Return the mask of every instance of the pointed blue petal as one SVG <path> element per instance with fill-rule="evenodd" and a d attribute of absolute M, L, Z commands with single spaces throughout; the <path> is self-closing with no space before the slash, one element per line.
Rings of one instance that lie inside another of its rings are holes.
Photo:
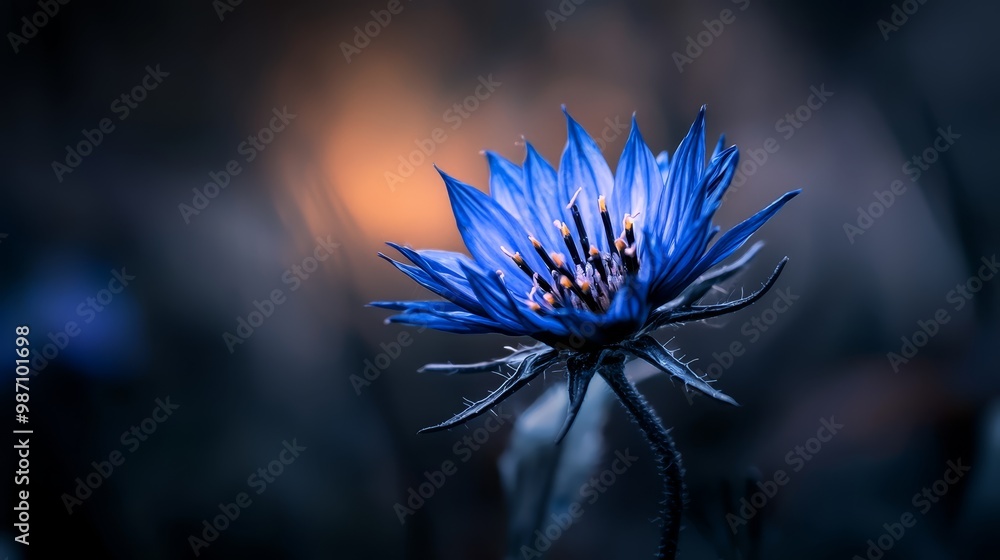
<path fill-rule="evenodd" d="M 525 192 L 523 174 L 521 167 L 497 154 L 491 151 L 485 151 L 490 171 L 489 185 L 491 197 L 514 217 L 525 224 L 524 212 L 530 209 Z"/>
<path fill-rule="evenodd" d="M 668 178 L 670 163 L 669 156 L 668 152 L 664 150 L 659 153 L 656 157 L 656 161 L 663 183 L 666 184 Z"/>
<path fill-rule="evenodd" d="M 392 316 L 385 320 L 389 323 L 396 323 L 430 328 L 436 330 L 459 334 L 482 334 L 493 333 L 511 335 L 511 333 L 498 324 L 482 317 L 467 313 L 441 314 L 425 312 L 411 312 Z"/>
<path fill-rule="evenodd" d="M 693 196 L 687 202 L 687 206 L 680 219 L 682 230 L 676 244 L 670 252 L 670 263 L 668 267 L 660 270 L 660 274 L 666 276 L 686 276 L 686 271 L 691 270 L 706 249 L 713 231 L 709 227 L 712 216 L 721 200 L 721 185 L 729 182 L 734 174 L 738 160 L 738 152 L 734 145 L 712 160 Z"/>
<path fill-rule="evenodd" d="M 522 334 L 531 334 L 537 330 L 533 325 L 524 321 L 523 316 L 511 307 L 507 289 L 498 279 L 495 272 L 487 272 L 479 273 L 470 269 L 466 269 L 466 276 L 479 302 L 483 307 L 488 317 L 501 324 L 508 330 Z"/>
<path fill-rule="evenodd" d="M 528 233 L 538 239 L 548 251 L 562 251 L 562 239 L 553 225 L 554 220 L 563 221 L 564 216 L 562 211 L 569 199 L 564 200 L 560 197 L 557 174 L 555 170 L 535 149 L 530 143 L 526 143 L 526 154 L 523 170 L 525 187 L 532 200 L 530 213 L 532 217 L 530 221 L 523 222 Z"/>
<path fill-rule="evenodd" d="M 633 114 L 631 130 L 616 170 L 614 188 L 609 206 L 613 218 L 619 218 L 625 213 L 640 214 L 639 221 L 646 222 L 648 201 L 661 195 L 664 183 L 655 159 L 642 137 Z"/>
<path fill-rule="evenodd" d="M 732 180 L 738 168 L 739 160 L 739 152 L 736 146 L 732 146 L 719 153 L 716 157 L 712 159 L 706 172 L 707 199 L 703 207 L 703 215 L 712 216 L 721 205 L 722 199 Z"/>
<path fill-rule="evenodd" d="M 598 204 L 598 196 L 603 195 L 610 197 L 614 186 L 614 180 L 610 170 L 597 144 L 569 114 L 564 105 L 563 110 L 567 120 L 568 138 L 560 163 L 559 172 L 559 187 L 562 199 L 568 203 L 578 190 L 583 189 L 576 199 L 591 245 L 602 247 L 609 247 L 604 231 Z M 569 228 L 576 233 L 575 240 L 580 242 L 580 233 L 574 224 Z M 572 220 L 564 220 L 568 224 L 572 224 Z M 569 216 L 569 212 L 565 210 L 564 215 Z M 613 221 L 617 218 L 612 216 Z"/>
<path fill-rule="evenodd" d="M 412 262 L 431 281 L 441 288 L 436 289 L 411 275 L 412 270 L 400 268 L 396 262 L 380 254 L 384 258 L 410 277 L 424 285 L 436 293 L 474 313 L 482 313 L 482 307 L 476 300 L 459 264 L 463 263 L 473 264 L 465 255 L 443 251 L 417 251 L 392 243 L 388 243 Z"/>
<path fill-rule="evenodd" d="M 670 166 L 670 171 L 665 187 L 658 201 L 651 201 L 652 217 L 651 229 L 654 234 L 659 233 L 670 251 L 671 241 L 678 239 L 684 230 L 681 221 L 682 214 L 688 205 L 687 201 L 695 196 L 704 172 L 705 149 L 704 144 L 705 109 L 703 105 L 689 131 L 678 147 Z"/>
<path fill-rule="evenodd" d="M 445 181 L 458 228 L 467 248 L 481 271 L 503 271 L 511 288 L 526 293 L 531 290 L 532 282 L 500 248 L 520 253 L 534 272 L 547 270 L 528 240 L 528 235 L 517 220 L 492 199 L 480 191 L 445 174 L 440 172 Z"/>
<path fill-rule="evenodd" d="M 726 232 L 708 251 L 702 258 L 698 266 L 698 275 L 725 259 L 748 240 L 751 235 L 767 221 L 790 200 L 802 191 L 796 190 L 785 194 L 765 208 Z"/>
<path fill-rule="evenodd" d="M 712 155 L 712 159 L 716 158 L 725 148 L 725 134 L 721 134 Z"/>
<path fill-rule="evenodd" d="M 375 301 L 368 303 L 369 306 L 398 311 L 411 312 L 447 313 L 456 312 L 466 312 L 462 308 L 448 301 L 432 300 L 423 301 L 421 300 L 407 300 L 403 301 Z"/>

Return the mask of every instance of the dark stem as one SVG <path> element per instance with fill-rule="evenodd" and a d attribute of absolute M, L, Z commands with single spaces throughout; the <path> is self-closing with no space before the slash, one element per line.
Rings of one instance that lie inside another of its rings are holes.
<path fill-rule="evenodd" d="M 656 457 L 658 471 L 663 479 L 665 488 L 665 495 L 661 511 L 663 522 L 658 558 L 662 560 L 673 560 L 676 555 L 684 498 L 683 468 L 680 455 L 676 449 L 673 439 L 652 408 L 627 378 L 624 372 L 624 360 L 611 362 L 609 359 L 600 370 L 601 374 L 637 423 L 650 445 Z"/>

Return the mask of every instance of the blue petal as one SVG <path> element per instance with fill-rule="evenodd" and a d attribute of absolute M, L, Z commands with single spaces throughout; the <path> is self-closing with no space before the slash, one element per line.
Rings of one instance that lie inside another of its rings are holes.
<path fill-rule="evenodd" d="M 482 271 L 503 271 L 511 288 L 526 294 L 531 288 L 532 282 L 500 248 L 503 247 L 510 251 L 519 252 L 534 272 L 547 270 L 528 240 L 528 236 L 518 221 L 492 199 L 480 191 L 439 171 L 445 181 L 458 228 L 466 247 Z"/>
<path fill-rule="evenodd" d="M 709 200 L 709 206 L 716 208 L 721 204 L 721 198 L 731 181 L 737 169 L 739 161 L 739 151 L 735 145 L 719 152 L 713 157 L 705 174 L 706 194 Z"/>
<path fill-rule="evenodd" d="M 533 201 L 530 213 L 531 219 L 522 222 L 529 233 L 540 241 L 548 251 L 559 251 L 562 246 L 562 239 L 557 230 L 553 225 L 554 220 L 563 220 L 562 209 L 568 201 L 561 201 L 556 171 L 535 149 L 530 143 L 526 143 L 526 154 L 523 170 L 525 187 Z"/>
<path fill-rule="evenodd" d="M 697 267 L 697 275 L 714 266 L 726 258 L 747 241 L 751 235 L 765 223 L 790 200 L 802 191 L 796 189 L 785 194 L 765 208 L 726 232 L 708 251 L 702 258 Z"/>
<path fill-rule="evenodd" d="M 461 263 L 473 264 L 465 255 L 444 251 L 417 251 L 392 243 L 388 243 L 412 262 L 433 285 L 412 276 L 413 269 L 401 268 L 402 264 L 380 255 L 406 274 L 429 289 L 461 306 L 472 313 L 483 313 L 481 305 L 477 302 L 461 268 Z"/>
<path fill-rule="evenodd" d="M 662 181 L 665 184 L 668 178 L 670 163 L 669 156 L 668 152 L 664 150 L 659 153 L 656 157 L 656 162 L 661 175 Z"/>
<path fill-rule="evenodd" d="M 482 305 L 488 317 L 502 325 L 508 330 L 522 334 L 530 334 L 538 330 L 531 324 L 525 322 L 522 315 L 511 304 L 508 290 L 494 273 L 487 272 L 479 273 L 467 267 L 466 276 L 478 300 Z"/>
<path fill-rule="evenodd" d="M 652 232 L 660 234 L 669 251 L 671 242 L 684 233 L 681 216 L 687 206 L 687 202 L 694 194 L 701 181 L 704 171 L 704 161 L 705 153 L 704 140 L 705 108 L 703 105 L 688 133 L 680 144 L 674 156 L 665 187 L 658 201 L 651 201 L 652 215 L 650 224 Z"/>
<path fill-rule="evenodd" d="M 560 324 L 565 337 L 574 336 L 595 344 L 608 344 L 618 342 L 634 334 L 645 321 L 650 310 L 644 290 L 639 282 L 627 282 L 615 294 L 608 310 L 602 313 L 564 308 L 553 311 L 549 316 Z"/>
<path fill-rule="evenodd" d="M 560 203 L 566 205 L 578 190 L 582 189 L 576 200 L 591 244 L 601 248 L 609 246 L 604 232 L 598 204 L 598 196 L 603 195 L 610 196 L 614 186 L 614 180 L 610 170 L 597 144 L 569 114 L 564 105 L 563 110 L 567 120 L 568 138 L 560 163 L 559 174 Z M 580 232 L 577 230 L 576 241 L 580 241 Z M 563 220 L 570 224 L 573 220 Z M 569 216 L 568 210 L 565 215 Z M 570 227 L 575 230 L 575 226 Z"/>
<path fill-rule="evenodd" d="M 427 301 L 421 301 L 408 300 L 404 301 L 374 301 L 368 304 L 369 306 L 398 311 L 409 312 L 447 313 L 456 312 L 464 312 L 464 310 L 451 302 L 435 300 Z"/>
<path fill-rule="evenodd" d="M 721 134 L 712 155 L 712 159 L 716 158 L 725 148 L 725 134 Z"/>
<path fill-rule="evenodd" d="M 734 146 L 718 154 L 711 162 L 693 195 L 687 202 L 687 207 L 679 219 L 683 229 L 679 239 L 673 240 L 676 244 L 668 251 L 669 265 L 659 270 L 658 278 L 680 274 L 685 275 L 684 270 L 691 267 L 707 247 L 710 236 L 715 233 L 709 226 L 711 219 L 721 202 L 721 195 L 732 178 L 738 161 L 738 152 Z"/>
<path fill-rule="evenodd" d="M 485 154 L 487 158 L 490 170 L 489 186 L 490 190 L 490 196 L 514 217 L 525 224 L 525 212 L 530 210 L 524 186 L 523 171 L 518 165 L 491 151 L 486 151 Z"/>
<path fill-rule="evenodd" d="M 647 215 L 648 201 L 659 195 L 665 186 L 655 159 L 642 137 L 633 114 L 631 130 L 616 170 L 614 188 L 609 206 L 613 219 L 627 213 L 633 214 L 643 213 L 638 220 L 645 221 Z"/>
<path fill-rule="evenodd" d="M 441 314 L 426 312 L 412 312 L 391 316 L 386 321 L 390 323 L 397 323 L 430 328 L 439 331 L 461 334 L 482 334 L 493 333 L 509 335 L 517 335 L 504 329 L 501 325 L 477 315 L 465 313 Z"/>
<path fill-rule="evenodd" d="M 453 291 L 444 286 L 418 267 L 409 265 L 396 261 L 381 252 L 377 255 L 387 261 L 414 281 L 438 295 L 449 300 L 457 299 L 459 297 Z"/>

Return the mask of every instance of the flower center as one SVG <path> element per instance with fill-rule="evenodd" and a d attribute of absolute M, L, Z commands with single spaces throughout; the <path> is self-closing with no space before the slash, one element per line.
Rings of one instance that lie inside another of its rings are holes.
<path fill-rule="evenodd" d="M 554 226 L 560 231 L 569 257 L 568 261 L 563 253 L 547 250 L 536 238 L 529 236 L 532 245 L 549 270 L 540 273 L 532 270 L 519 253 L 512 253 L 501 246 L 502 251 L 532 280 L 533 286 L 527 295 L 526 306 L 538 313 L 545 313 L 564 308 L 602 312 L 609 308 L 613 295 L 625 283 L 627 276 L 636 274 L 639 269 L 634 228 L 634 215 L 625 214 L 622 223 L 622 232 L 618 237 L 614 236 L 611 220 L 603 194 L 597 199 L 605 233 L 609 243 L 608 247 L 601 248 L 591 243 L 576 201 L 582 188 L 574 196 L 567 207 L 571 212 L 580 238 L 579 247 L 566 222 L 555 221 Z"/>

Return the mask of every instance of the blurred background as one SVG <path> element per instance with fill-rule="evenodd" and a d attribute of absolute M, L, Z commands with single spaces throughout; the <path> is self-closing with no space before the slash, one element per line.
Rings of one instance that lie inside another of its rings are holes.
<path fill-rule="evenodd" d="M 425 298 L 425 292 L 376 256 L 388 240 L 418 248 L 464 250 L 435 166 L 485 191 L 489 183 L 484 148 L 521 162 L 526 138 L 554 163 L 566 142 L 562 103 L 597 140 L 614 169 L 634 112 L 653 151 L 674 150 L 702 104 L 708 104 L 708 134 L 740 146 L 742 165 L 716 221 L 730 227 L 793 187 L 804 191 L 754 237 L 768 243 L 730 293 L 756 289 L 783 255 L 791 259 L 774 292 L 729 318 L 684 326 L 661 336 L 742 405 L 737 408 L 691 395 L 657 375 L 640 386 L 674 434 L 685 461 L 689 491 L 680 558 L 980 558 L 1000 520 L 1000 382 L 996 360 L 999 280 L 992 281 L 1000 239 L 991 147 L 998 118 L 998 4 L 986 2 L 848 1 L 835 5 L 750 1 L 612 3 L 600 0 L 290 2 L 8 2 L 0 14 L 5 37 L 0 217 L 0 346 L 13 355 L 16 325 L 30 325 L 30 547 L 14 542 L 16 451 L 2 453 L 8 521 L 0 531 L 0 556 L 13 559 L 45 556 L 65 548 L 109 558 L 645 558 L 656 550 L 660 483 L 642 436 L 617 404 L 598 423 L 594 476 L 611 469 L 619 451 L 638 458 L 593 500 L 581 496 L 583 516 L 527 550 L 511 546 L 513 504 L 498 466 L 518 417 L 562 375 L 550 373 L 504 403 L 495 419 L 419 437 L 416 430 L 442 421 L 499 385 L 498 376 L 452 377 L 416 373 L 426 362 L 480 362 L 524 341 L 495 336 L 460 336 L 383 324 L 387 312 L 364 306 L 371 300 Z M 438 478 L 447 460 L 454 466 L 426 500 L 412 500 L 413 492 Z M 14 407 L 14 383 L 5 382 L 2 400 Z"/>

